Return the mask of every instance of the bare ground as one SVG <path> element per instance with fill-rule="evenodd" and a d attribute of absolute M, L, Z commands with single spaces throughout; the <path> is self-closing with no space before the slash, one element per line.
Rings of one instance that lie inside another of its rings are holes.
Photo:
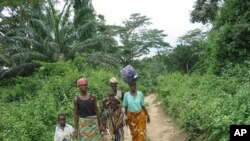
<path fill-rule="evenodd" d="M 164 112 L 161 106 L 161 103 L 156 101 L 156 94 L 152 94 L 146 97 L 145 98 L 145 104 L 148 112 L 150 116 L 151 120 L 150 124 L 147 125 L 147 134 L 149 141 L 185 141 L 186 137 L 187 137 L 186 133 L 178 128 L 175 123 L 173 119 Z M 132 141 L 129 131 L 127 127 L 125 127 L 125 141 Z"/>

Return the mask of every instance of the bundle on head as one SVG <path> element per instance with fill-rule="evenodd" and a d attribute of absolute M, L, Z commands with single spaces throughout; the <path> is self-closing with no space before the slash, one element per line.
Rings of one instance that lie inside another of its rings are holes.
<path fill-rule="evenodd" d="M 138 78 L 138 74 L 134 68 L 130 65 L 128 65 L 122 69 L 121 68 L 121 72 L 120 70 L 122 78 L 125 82 L 125 83 L 129 84 L 130 83 L 137 80 Z"/>

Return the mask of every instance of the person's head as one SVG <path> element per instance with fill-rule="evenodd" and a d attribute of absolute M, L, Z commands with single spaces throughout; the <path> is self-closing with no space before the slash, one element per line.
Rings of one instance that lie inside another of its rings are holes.
<path fill-rule="evenodd" d="M 77 85 L 81 92 L 86 92 L 87 90 L 88 84 L 88 80 L 85 78 L 81 78 L 77 80 Z"/>
<path fill-rule="evenodd" d="M 106 126 L 107 122 L 107 118 L 108 120 L 107 116 L 103 115 L 101 117 L 101 121 L 102 125 Z"/>
<path fill-rule="evenodd" d="M 131 91 L 134 92 L 136 91 L 136 81 L 133 81 L 128 84 L 130 88 Z"/>
<path fill-rule="evenodd" d="M 114 97 L 111 99 L 111 101 L 110 105 L 111 109 L 115 109 L 114 110 L 118 108 L 119 108 L 120 104 L 120 101 Z"/>
<path fill-rule="evenodd" d="M 115 94 L 114 90 L 112 90 L 108 92 L 108 96 L 111 97 L 115 96 L 116 92 Z"/>
<path fill-rule="evenodd" d="M 113 76 L 110 80 L 110 84 L 112 89 L 115 90 L 117 89 L 117 86 L 118 82 L 116 78 L 114 77 Z"/>
<path fill-rule="evenodd" d="M 60 113 L 59 115 L 58 113 L 58 122 L 61 126 L 65 126 L 66 120 L 66 115 L 64 113 Z"/>

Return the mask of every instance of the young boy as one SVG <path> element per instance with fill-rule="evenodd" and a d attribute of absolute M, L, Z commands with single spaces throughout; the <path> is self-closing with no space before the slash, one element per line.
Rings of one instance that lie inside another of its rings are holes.
<path fill-rule="evenodd" d="M 108 127 L 107 122 L 107 117 L 101 116 L 101 121 L 102 127 L 101 125 L 102 128 L 101 129 L 102 141 L 110 141 L 110 134 L 108 130 L 108 129 L 107 125 Z"/>
<path fill-rule="evenodd" d="M 58 115 L 58 122 L 59 124 L 57 126 L 55 130 L 55 134 L 54 141 L 72 141 L 72 139 L 74 128 L 70 125 L 66 123 L 66 118 L 65 114 L 62 113 Z"/>

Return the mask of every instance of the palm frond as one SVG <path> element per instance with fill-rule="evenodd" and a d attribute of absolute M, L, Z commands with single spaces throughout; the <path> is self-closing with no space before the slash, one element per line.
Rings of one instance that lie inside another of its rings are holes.
<path fill-rule="evenodd" d="M 66 25 L 66 23 L 67 23 L 71 22 L 69 21 L 71 14 L 70 16 L 71 10 L 71 6 L 73 5 L 69 4 L 67 3 L 69 2 L 66 2 L 62 11 L 59 15 L 59 25 L 62 27 Z"/>
<path fill-rule="evenodd" d="M 39 64 L 31 63 L 24 63 L 22 64 L 21 64 L 17 66 L 13 66 L 8 69 L 4 71 L 1 71 L 0 74 L 0 80 L 2 79 L 11 77 L 19 75 L 25 75 L 29 74 L 34 71 L 34 69 L 40 66 Z"/>
<path fill-rule="evenodd" d="M 32 51 L 28 52 L 24 52 L 15 54 L 11 56 L 11 60 L 13 60 L 15 62 L 21 62 L 19 63 L 27 62 L 31 62 L 31 60 L 47 60 L 48 58 L 48 57 L 40 53 L 36 52 L 31 52 Z"/>
<path fill-rule="evenodd" d="M 12 54 L 23 52 L 28 52 L 31 50 L 27 48 L 25 48 L 18 46 L 12 45 L 14 46 L 10 46 L 6 47 L 6 49 L 4 51 L 5 54 L 14 55 Z"/>
<path fill-rule="evenodd" d="M 79 53 L 85 52 L 85 53 L 89 52 L 90 54 L 90 49 L 88 48 L 95 47 L 93 46 L 97 45 L 98 42 L 97 41 L 93 41 L 93 39 L 87 39 L 89 40 L 85 40 L 84 42 L 78 42 L 74 43 L 71 47 L 71 49 L 68 54 L 69 59 L 70 58 L 74 56 L 76 52 L 81 52 Z"/>
<path fill-rule="evenodd" d="M 90 20 L 84 24 L 80 26 L 78 26 L 76 30 L 78 34 L 77 35 L 78 39 L 82 40 L 82 38 L 84 39 L 92 37 L 93 31 L 93 30 L 95 27 L 95 22 L 94 20 Z"/>
<path fill-rule="evenodd" d="M 74 21 L 76 27 L 81 25 L 84 24 L 85 24 L 89 21 L 95 19 L 94 10 L 91 6 L 90 8 L 90 5 L 85 5 L 85 4 L 80 7 L 76 9 L 74 5 L 75 10 Z"/>
<path fill-rule="evenodd" d="M 110 68 L 119 66 L 120 63 L 118 59 L 110 54 L 108 54 L 101 52 L 97 52 L 90 54 L 86 54 L 86 61 L 90 64 L 94 66 L 101 66 L 99 65 L 106 67 L 106 68 Z"/>
<path fill-rule="evenodd" d="M 15 36 L 19 35 L 31 33 L 33 29 L 27 26 L 21 25 L 20 26 L 13 28 L 14 27 L 9 27 L 12 29 L 6 28 L 5 27 L 6 31 L 4 34 L 6 35 L 6 37 L 10 37 L 14 35 L 17 35 Z"/>
<path fill-rule="evenodd" d="M 97 40 L 98 42 L 105 43 L 108 45 L 113 45 L 117 44 L 117 42 L 114 38 L 103 34 L 100 34 L 98 35 L 94 37 L 93 36 L 93 40 Z"/>
<path fill-rule="evenodd" d="M 44 35 L 51 37 L 49 38 L 53 38 L 52 32 L 51 29 L 49 29 L 48 25 L 45 25 L 47 24 L 43 21 L 39 19 L 32 19 L 31 21 L 33 25 L 33 29 L 34 27 L 36 31 L 37 29 L 41 30 L 43 34 L 46 34 Z"/>
<path fill-rule="evenodd" d="M 58 48 L 58 44 L 53 41 L 45 41 L 45 43 L 44 43 L 46 46 L 46 51 L 47 53 L 56 52 L 60 52 L 60 49 Z"/>
<path fill-rule="evenodd" d="M 12 63 L 12 62 L 9 57 L 2 54 L 0 54 L 0 62 L 3 62 L 6 66 L 10 66 Z"/>
<path fill-rule="evenodd" d="M 10 41 L 24 43 L 28 43 L 30 45 L 38 46 L 42 47 L 43 45 L 37 41 L 32 38 L 20 36 L 11 36 L 13 37 L 8 37 Z M 29 46 L 25 46 L 23 47 L 30 48 L 30 46 Z"/>
<path fill-rule="evenodd" d="M 48 7 L 46 7 L 46 12 L 47 20 L 46 18 L 47 25 L 51 31 L 52 33 L 53 31 L 54 35 L 53 39 L 57 38 L 56 37 L 56 33 L 58 29 L 57 30 L 58 26 L 58 18 L 55 10 L 54 8 L 53 10 L 54 6 L 50 4 L 50 6 Z"/>
<path fill-rule="evenodd" d="M 67 25 L 63 26 L 60 30 L 60 38 L 59 36 L 60 40 L 60 44 L 66 45 L 67 44 L 71 44 L 74 40 L 78 40 L 76 38 L 76 34 L 75 34 L 76 32 L 74 27 L 71 23 L 71 25 Z"/>

